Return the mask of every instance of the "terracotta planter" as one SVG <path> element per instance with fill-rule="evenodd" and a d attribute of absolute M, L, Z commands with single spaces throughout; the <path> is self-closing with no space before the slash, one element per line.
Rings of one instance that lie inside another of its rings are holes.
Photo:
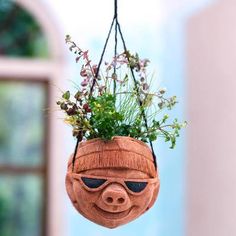
<path fill-rule="evenodd" d="M 114 228 L 123 224 L 130 222 L 144 213 L 153 205 L 157 197 L 160 185 L 158 174 L 155 168 L 151 151 L 149 147 L 144 143 L 135 139 L 128 137 L 115 137 L 110 141 L 106 141 L 99 139 L 95 139 L 80 143 L 76 156 L 76 159 L 73 174 L 72 171 L 72 155 L 68 164 L 68 171 L 66 177 L 66 189 L 74 207 L 86 218 L 96 223 L 109 228 Z"/>

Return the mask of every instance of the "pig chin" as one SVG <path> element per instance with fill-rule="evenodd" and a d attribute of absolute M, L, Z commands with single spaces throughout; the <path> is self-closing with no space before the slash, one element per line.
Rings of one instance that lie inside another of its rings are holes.
<path fill-rule="evenodd" d="M 98 221 L 102 220 L 101 225 L 105 226 L 109 228 L 115 228 L 123 224 L 127 223 L 127 221 L 130 216 L 133 212 L 135 208 L 136 207 L 132 206 L 125 210 L 119 211 L 109 211 L 101 208 L 95 204 L 94 205 L 93 209 L 95 214 L 99 216 Z M 101 223 L 97 222 L 95 222 L 99 224 Z"/>

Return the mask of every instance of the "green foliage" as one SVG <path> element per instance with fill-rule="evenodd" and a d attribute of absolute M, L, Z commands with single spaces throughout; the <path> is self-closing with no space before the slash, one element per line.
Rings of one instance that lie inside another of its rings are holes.
<path fill-rule="evenodd" d="M 92 132 L 88 138 L 92 138 L 99 137 L 105 139 L 110 139 L 117 134 L 117 130 L 119 130 L 120 124 L 124 119 L 123 115 L 116 111 L 115 98 L 112 94 L 109 94 L 105 93 L 100 96 L 96 97 L 97 98 L 92 97 L 89 102 L 89 105 L 92 111 L 90 120 L 90 124 L 93 128 Z"/>
<path fill-rule="evenodd" d="M 14 56 L 33 57 L 40 57 L 44 58 L 48 57 L 48 49 L 46 40 L 40 27 L 38 23 L 28 12 L 18 5 L 15 1 L 11 0 L 0 0 L 0 51 L 0 55 Z"/>
<path fill-rule="evenodd" d="M 63 93 L 61 98 L 57 103 L 66 114 L 65 121 L 73 127 L 73 136 L 83 136 L 87 139 L 98 138 L 109 140 L 114 136 L 129 136 L 146 142 L 156 140 L 160 137 L 170 144 L 170 148 L 174 148 L 176 144 L 176 138 L 179 137 L 179 131 L 186 125 L 186 121 L 182 123 L 175 119 L 171 122 L 167 114 L 161 115 L 164 110 L 171 110 L 177 104 L 177 100 L 176 96 L 166 97 L 166 90 L 162 88 L 152 93 L 146 70 L 150 61 L 147 59 L 140 59 L 138 54 L 133 55 L 129 52 L 125 52 L 113 58 L 110 64 L 106 61 L 104 71 L 96 77 L 97 66 L 92 64 L 88 56 L 88 51 L 83 51 L 71 40 L 70 36 L 66 36 L 66 41 L 69 45 L 70 50 L 79 56 L 75 57 L 77 63 L 81 60 L 85 61 L 82 65 L 80 74 L 82 78 L 81 86 L 72 97 L 70 90 Z M 133 82 L 132 73 L 134 73 L 137 79 L 137 83 Z"/>

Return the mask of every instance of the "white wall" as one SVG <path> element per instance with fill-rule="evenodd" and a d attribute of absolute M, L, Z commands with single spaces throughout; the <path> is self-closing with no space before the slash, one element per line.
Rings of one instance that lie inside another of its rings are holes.
<path fill-rule="evenodd" d="M 222 0 L 212 5 L 189 20 L 187 30 L 187 65 L 188 118 L 189 122 L 188 133 L 188 153 L 187 158 L 188 162 L 187 191 L 188 206 L 187 225 L 187 236 L 236 236 L 236 147 L 235 143 L 236 121 L 236 32 L 236 2 L 233 0 Z"/>

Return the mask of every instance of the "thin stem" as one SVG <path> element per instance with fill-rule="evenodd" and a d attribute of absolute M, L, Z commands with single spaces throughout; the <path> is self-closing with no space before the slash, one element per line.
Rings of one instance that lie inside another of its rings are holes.
<path fill-rule="evenodd" d="M 169 133 L 162 128 L 171 127 L 172 128 L 175 126 L 171 125 L 163 125 L 165 126 L 156 127 L 158 128 L 149 129 L 141 133 L 140 132 L 140 136 L 144 134 L 149 134 L 153 132 L 158 130 L 161 131 L 161 132 L 169 135 Z"/>

